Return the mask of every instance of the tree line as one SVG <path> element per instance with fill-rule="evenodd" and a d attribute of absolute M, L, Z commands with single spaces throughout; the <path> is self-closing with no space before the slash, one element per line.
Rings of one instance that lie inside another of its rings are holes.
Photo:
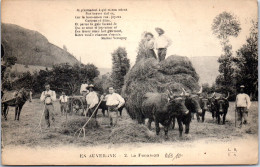
<path fill-rule="evenodd" d="M 216 91 L 225 93 L 229 92 L 231 96 L 230 97 L 231 100 L 234 100 L 236 95 L 238 92 L 240 85 L 245 85 L 245 89 L 246 93 L 250 95 L 253 100 L 258 100 L 258 22 L 254 21 L 251 21 L 252 26 L 245 42 L 241 48 L 234 53 L 232 50 L 232 46 L 230 42 L 230 37 L 237 37 L 241 31 L 241 27 L 239 19 L 234 15 L 230 13 L 226 12 L 222 12 L 214 18 L 212 25 L 212 31 L 215 36 L 219 39 L 222 47 L 222 53 L 218 59 L 219 65 L 219 74 L 216 79 L 215 84 L 212 85 L 212 87 L 206 84 L 203 85 L 205 91 Z"/>

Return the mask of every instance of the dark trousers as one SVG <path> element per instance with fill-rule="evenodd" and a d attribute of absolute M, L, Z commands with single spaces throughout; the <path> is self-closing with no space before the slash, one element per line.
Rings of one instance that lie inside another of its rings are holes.
<path fill-rule="evenodd" d="M 117 124 L 118 116 L 118 110 L 116 110 L 117 105 L 113 106 L 108 106 L 108 111 L 110 123 L 111 126 L 115 126 Z"/>
<path fill-rule="evenodd" d="M 248 116 L 248 112 L 246 108 L 247 107 L 238 107 L 236 108 L 237 110 L 238 118 L 237 119 L 240 123 L 241 126 L 243 123 L 247 123 Z"/>
<path fill-rule="evenodd" d="M 61 112 L 62 115 L 66 113 L 67 111 L 67 103 L 65 102 L 63 102 L 60 104 Z"/>
<path fill-rule="evenodd" d="M 167 48 L 159 48 L 158 51 L 158 57 L 159 61 L 163 61 L 164 60 L 166 56 Z"/>
<path fill-rule="evenodd" d="M 51 103 L 51 105 L 47 105 L 46 104 L 44 113 L 45 115 L 45 120 L 48 128 L 49 126 L 50 128 L 50 122 L 49 118 L 51 115 L 53 123 L 55 121 L 54 116 L 54 107 Z"/>
<path fill-rule="evenodd" d="M 147 49 L 147 58 L 153 58 L 157 59 L 156 55 L 153 49 Z"/>

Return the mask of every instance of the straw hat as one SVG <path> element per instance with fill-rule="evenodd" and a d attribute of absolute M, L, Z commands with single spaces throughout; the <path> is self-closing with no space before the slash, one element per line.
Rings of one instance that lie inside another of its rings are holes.
<path fill-rule="evenodd" d="M 155 29 L 157 33 L 161 33 L 164 34 L 166 32 L 164 30 L 158 27 L 155 28 Z"/>

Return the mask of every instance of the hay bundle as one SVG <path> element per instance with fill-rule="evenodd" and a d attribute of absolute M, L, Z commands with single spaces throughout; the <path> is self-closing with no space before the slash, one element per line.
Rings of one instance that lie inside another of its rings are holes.
<path fill-rule="evenodd" d="M 127 74 L 125 78 L 125 83 L 121 93 L 126 100 L 126 108 L 128 113 L 132 119 L 136 119 L 141 121 L 140 117 L 142 117 L 141 108 L 142 103 L 144 99 L 144 95 L 148 92 L 157 92 L 161 93 L 166 91 L 167 89 L 171 90 L 176 93 L 180 93 L 182 87 L 188 90 L 194 91 L 199 89 L 198 82 L 199 78 L 196 72 L 191 63 L 187 57 L 173 55 L 164 60 L 165 61 L 159 62 L 152 58 L 147 59 L 143 59 L 136 63 L 132 68 Z"/>
<path fill-rule="evenodd" d="M 67 126 L 65 121 L 61 125 L 60 133 L 62 134 L 69 135 L 74 135 L 75 132 L 80 128 L 87 122 L 88 118 L 80 116 L 73 116 L 72 118 L 71 116 L 67 122 Z M 94 129 L 99 127 L 99 125 L 98 125 L 96 120 L 93 117 L 89 122 L 86 127 L 86 129 Z"/>
<path fill-rule="evenodd" d="M 155 142 L 157 138 L 156 137 L 154 133 L 149 130 L 146 126 L 138 124 L 131 120 L 126 120 L 123 124 L 114 128 L 111 133 L 109 137 L 109 141 L 112 143 L 124 143 L 141 142 Z"/>

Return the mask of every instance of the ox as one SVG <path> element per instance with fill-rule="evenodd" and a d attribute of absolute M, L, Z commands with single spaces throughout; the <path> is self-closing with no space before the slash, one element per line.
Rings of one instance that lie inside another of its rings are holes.
<path fill-rule="evenodd" d="M 215 101 L 216 101 L 215 96 L 215 91 L 212 96 L 209 98 L 208 99 L 209 105 L 208 109 L 209 107 L 209 112 L 213 113 L 212 114 L 213 121 L 214 119 L 215 118 L 216 118 L 217 107 Z"/>
<path fill-rule="evenodd" d="M 184 98 L 176 96 L 172 94 L 154 93 L 145 93 L 145 98 L 142 104 L 142 108 L 141 110 L 143 115 L 143 119 L 147 118 L 149 119 L 148 124 L 148 128 L 151 129 L 151 122 L 154 121 L 155 123 L 156 130 L 156 134 L 159 135 L 160 130 L 159 123 L 163 125 L 165 134 L 165 139 L 168 139 L 168 130 L 173 118 L 175 117 L 180 118 L 177 116 L 182 115 L 187 115 L 189 112 L 184 103 Z M 179 124 L 180 134 L 180 136 L 182 136 L 182 132 L 183 128 L 182 129 L 182 124 Z"/>
<path fill-rule="evenodd" d="M 226 115 L 228 111 L 229 105 L 228 99 L 229 95 L 229 92 L 227 97 L 225 97 L 222 95 L 219 97 L 215 99 L 216 112 L 216 116 L 218 124 L 220 124 L 220 116 L 223 116 L 223 124 L 225 124 Z"/>
<path fill-rule="evenodd" d="M 180 137 L 182 136 L 183 126 L 184 123 L 185 127 L 185 133 L 188 134 L 189 132 L 189 128 L 192 116 L 192 114 L 197 113 L 197 114 L 201 114 L 202 112 L 202 110 L 199 103 L 199 95 L 198 97 L 197 93 L 191 95 L 189 94 L 183 89 L 183 93 L 182 94 L 183 98 L 185 101 L 185 103 L 184 103 L 189 112 L 187 113 L 189 114 L 183 114 L 175 115 L 173 118 L 173 130 L 175 126 L 175 118 L 177 118 L 177 120 L 179 128 L 180 133 Z"/>

